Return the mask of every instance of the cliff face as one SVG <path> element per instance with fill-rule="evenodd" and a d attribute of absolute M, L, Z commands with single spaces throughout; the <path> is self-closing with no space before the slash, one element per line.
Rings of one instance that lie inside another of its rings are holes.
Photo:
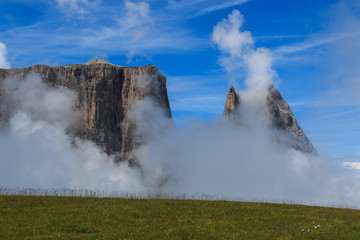
<path fill-rule="evenodd" d="M 31 73 L 38 73 L 42 78 L 43 82 L 50 86 L 55 87 L 63 86 L 70 89 L 77 94 L 76 108 L 81 117 L 80 126 L 73 133 L 80 138 L 92 140 L 108 154 L 115 154 L 117 161 L 127 160 L 131 159 L 131 153 L 136 148 L 136 144 L 134 140 L 134 132 L 136 128 L 136 123 L 128 121 L 126 117 L 133 101 L 144 99 L 146 97 L 151 97 L 158 105 L 164 109 L 168 117 L 171 118 L 171 113 L 166 86 L 166 79 L 158 70 L 154 65 L 142 67 L 124 67 L 113 65 L 104 60 L 94 59 L 85 64 L 58 66 L 53 67 L 44 65 L 37 65 L 32 67 L 21 69 L 9 69 L 11 70 L 0 69 L 0 101 L 2 101 L 0 112 L 0 124 L 4 123 L 7 117 L 5 91 L 1 87 L 1 80 L 9 77 L 18 78 L 22 78 Z"/>
<path fill-rule="evenodd" d="M 317 152 L 308 138 L 298 123 L 288 104 L 286 102 L 282 97 L 279 91 L 272 86 L 269 89 L 266 101 L 265 114 L 269 121 L 270 126 L 274 128 L 289 134 L 289 136 L 293 141 L 289 144 L 295 149 L 300 150 L 306 153 L 317 155 Z M 234 121 L 238 120 L 240 118 L 239 107 L 241 103 L 239 102 L 240 97 L 235 91 L 234 87 L 230 87 L 227 97 L 224 113 L 223 117 L 228 117 Z"/>

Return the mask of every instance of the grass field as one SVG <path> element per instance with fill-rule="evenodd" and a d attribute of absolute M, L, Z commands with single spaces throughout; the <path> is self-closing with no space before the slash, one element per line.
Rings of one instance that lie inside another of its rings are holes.
<path fill-rule="evenodd" d="M 281 204 L 233 202 L 224 201 L 187 200 L 131 199 L 78 197 L 38 196 L 8 196 L 0 195 L 0 239 L 121 239 L 337 239 L 360 239 L 360 210 L 355 210 Z"/>

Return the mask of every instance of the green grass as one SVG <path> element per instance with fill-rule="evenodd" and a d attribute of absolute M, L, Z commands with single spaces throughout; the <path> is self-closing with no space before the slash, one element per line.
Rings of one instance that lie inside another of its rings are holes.
<path fill-rule="evenodd" d="M 0 195 L 0 239 L 338 239 L 360 239 L 360 211 L 356 210 L 281 204 L 194 200 L 172 200 L 101 198 L 82 197 L 34 196 L 8 196 Z"/>

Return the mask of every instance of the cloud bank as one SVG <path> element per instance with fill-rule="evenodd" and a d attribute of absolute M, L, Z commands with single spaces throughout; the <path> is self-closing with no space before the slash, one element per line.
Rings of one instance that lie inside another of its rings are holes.
<path fill-rule="evenodd" d="M 19 187 L 52 188 L 76 188 L 108 191 L 119 190 L 140 192 L 145 191 L 140 183 L 141 173 L 135 169 L 130 169 L 127 164 L 115 165 L 111 156 L 107 156 L 92 142 L 73 137 L 67 134 L 67 130 L 72 127 L 76 127 L 78 114 L 74 109 L 76 96 L 69 90 L 65 88 L 52 88 L 42 83 L 40 76 L 36 75 L 30 75 L 23 79 L 6 79 L 3 84 L 10 99 L 9 106 L 10 110 L 8 124 L 4 124 L 0 132 L 0 149 L 1 153 L 0 170 L 0 185 L 4 186 Z"/>
<path fill-rule="evenodd" d="M 289 148 L 275 141 L 279 133 L 269 128 L 263 115 L 251 105 L 244 105 L 241 126 L 236 126 L 224 119 L 211 122 L 195 121 L 182 128 L 175 127 L 169 119 L 164 117 L 163 110 L 148 98 L 133 105 L 131 117 L 138 121 L 138 136 L 147 143 L 136 152 L 141 168 L 130 168 L 126 163 L 114 164 L 112 157 L 105 154 L 92 142 L 75 138 L 67 134 L 67 128 L 76 126 L 77 113 L 74 109 L 75 96 L 70 90 L 63 88 L 51 88 L 43 84 L 39 76 L 31 75 L 22 80 L 7 79 L 4 85 L 13 102 L 8 128 L 2 128 L 0 135 L 0 149 L 2 153 L 0 164 L 0 184 L 8 187 L 73 188 L 146 194 L 148 192 L 159 193 L 187 194 L 191 196 L 200 196 L 205 193 L 217 198 L 264 201 L 290 201 L 309 204 L 355 204 L 359 199 L 358 186 L 345 171 L 333 168 L 320 159 Z"/>
<path fill-rule="evenodd" d="M 225 119 L 217 119 L 213 121 L 196 120 L 178 129 L 168 118 L 164 117 L 163 110 L 157 106 L 151 98 L 147 98 L 132 105 L 129 117 L 135 119 L 138 125 L 137 140 L 146 142 L 136 153 L 141 168 L 130 168 L 126 163 L 114 164 L 112 157 L 105 154 L 92 142 L 79 139 L 68 134 L 68 129 L 76 126 L 78 117 L 74 105 L 76 97 L 70 90 L 63 88 L 51 88 L 43 84 L 39 76 L 31 75 L 22 80 L 7 79 L 3 84 L 11 101 L 8 123 L 0 132 L 0 150 L 3 154 L 0 163 L 0 185 L 7 186 L 54 188 L 64 187 L 97 189 L 112 191 L 145 193 L 149 191 L 154 192 L 198 194 L 208 194 L 222 198 L 262 201 L 287 201 L 310 204 L 347 204 L 358 207 L 360 185 L 356 181 L 357 175 L 347 170 L 330 165 L 323 159 L 294 150 L 278 142 L 278 138 L 282 133 L 270 128 L 264 115 L 252 102 L 259 96 L 263 100 L 262 92 L 264 85 L 273 82 L 274 73 L 271 67 L 272 59 L 268 50 L 254 47 L 250 33 L 241 32 L 243 16 L 236 10 L 214 28 L 213 39 L 223 53 L 222 59 L 241 64 L 248 89 L 242 92 L 252 97 L 243 99 L 240 116 L 242 125 L 235 125 Z M 137 81 L 138 86 L 147 86 L 149 79 L 140 77 Z M 233 39 L 242 39 L 239 43 Z"/>

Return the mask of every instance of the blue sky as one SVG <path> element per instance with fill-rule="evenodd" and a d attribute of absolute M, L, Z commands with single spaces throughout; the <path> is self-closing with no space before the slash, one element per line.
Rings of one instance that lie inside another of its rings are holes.
<path fill-rule="evenodd" d="M 214 119 L 221 116 L 224 107 L 226 94 L 230 84 L 236 85 L 237 89 L 244 89 L 244 80 L 241 72 L 235 81 L 229 82 L 229 75 L 218 62 L 222 54 L 211 38 L 214 26 L 228 16 L 236 8 L 246 18 L 242 29 L 251 32 L 257 48 L 266 47 L 273 53 L 273 69 L 278 73 L 277 85 L 284 98 L 289 104 L 300 124 L 314 144 L 320 154 L 336 158 L 347 157 L 360 157 L 360 3 L 356 0 L 247 0 L 230 0 L 226 1 L 210 0 L 47 0 L 12 0 L 0 2 L 0 63 L 0 67 L 26 67 L 38 64 L 58 65 L 84 63 L 94 57 L 104 58 L 117 65 L 127 66 L 155 64 L 167 78 L 170 101 L 175 121 L 180 125 L 190 118 Z"/>

